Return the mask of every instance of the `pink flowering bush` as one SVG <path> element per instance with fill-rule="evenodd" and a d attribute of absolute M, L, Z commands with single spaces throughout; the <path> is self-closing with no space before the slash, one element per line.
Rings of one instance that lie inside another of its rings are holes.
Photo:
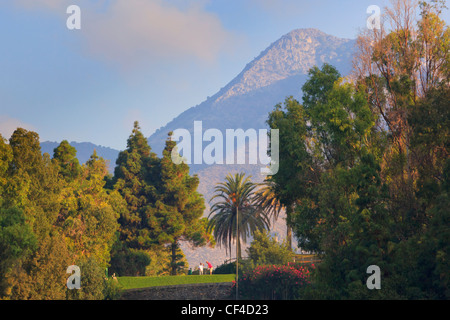
<path fill-rule="evenodd" d="M 264 300 L 291 300 L 299 298 L 299 290 L 304 287 L 310 284 L 310 273 L 314 265 L 308 266 L 300 264 L 290 264 L 286 265 L 264 265 L 256 267 L 252 271 L 245 274 L 239 278 L 239 295 L 241 299 Z"/>

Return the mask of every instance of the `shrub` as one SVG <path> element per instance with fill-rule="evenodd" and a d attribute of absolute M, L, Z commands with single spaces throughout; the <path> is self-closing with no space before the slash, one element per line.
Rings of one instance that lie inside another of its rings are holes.
<path fill-rule="evenodd" d="M 251 271 L 244 274 L 239 280 L 239 295 L 241 299 L 266 300 L 292 300 L 300 298 L 300 289 L 310 284 L 310 270 L 314 265 L 310 267 L 300 264 L 288 264 L 286 265 L 264 265 L 256 267 Z"/>
<path fill-rule="evenodd" d="M 128 249 L 122 251 L 114 252 L 111 258 L 111 266 L 109 270 L 110 275 L 114 274 L 117 276 L 144 276 L 146 273 L 146 267 L 150 264 L 151 260 L 147 252 L 140 250 L 132 249 Z"/>
<path fill-rule="evenodd" d="M 236 272 L 236 262 L 232 262 L 230 263 L 222 264 L 213 270 L 213 274 L 235 274 Z"/>
<path fill-rule="evenodd" d="M 110 278 L 106 278 L 105 280 L 104 278 L 104 285 L 103 290 L 104 300 L 117 300 L 120 298 L 122 287 L 118 282 L 117 279 Z"/>
<path fill-rule="evenodd" d="M 248 256 L 249 262 L 255 267 L 259 265 L 285 265 L 293 260 L 294 256 L 294 252 L 293 251 L 286 240 L 281 243 L 278 242 L 275 238 L 271 236 L 267 230 L 261 231 L 256 231 L 254 234 L 254 238 L 249 248 L 246 249 Z"/>

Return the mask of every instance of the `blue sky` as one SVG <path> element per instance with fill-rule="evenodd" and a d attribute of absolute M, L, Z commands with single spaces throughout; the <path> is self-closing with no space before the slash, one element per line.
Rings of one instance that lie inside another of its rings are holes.
<path fill-rule="evenodd" d="M 59 141 L 66 139 L 70 141 L 89 142 L 118 149 L 124 149 L 134 120 L 138 120 L 145 135 L 149 135 L 188 108 L 197 105 L 231 81 L 251 60 L 278 38 L 296 28 L 316 28 L 338 37 L 356 38 L 359 29 L 365 27 L 367 17 L 366 8 L 370 5 L 387 6 L 388 0 L 163 0 L 2 0 L 0 4 L 0 133 L 8 138 L 14 128 L 20 126 L 38 132 L 42 141 Z M 67 6 L 77 4 L 81 9 L 81 30 L 67 30 Z M 444 18 L 449 22 L 449 14 L 445 11 Z"/>

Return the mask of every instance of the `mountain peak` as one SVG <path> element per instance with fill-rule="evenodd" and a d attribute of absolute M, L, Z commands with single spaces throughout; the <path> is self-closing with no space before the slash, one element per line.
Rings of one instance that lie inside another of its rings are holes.
<path fill-rule="evenodd" d="M 266 128 L 267 113 L 272 110 L 274 105 L 282 101 L 288 96 L 301 97 L 301 88 L 307 79 L 309 69 L 316 65 L 320 67 L 325 63 L 329 63 L 336 67 L 343 75 L 347 75 L 351 67 L 351 57 L 355 40 L 337 38 L 316 29 L 294 29 L 271 44 L 254 59 L 230 82 L 210 98 L 196 106 L 188 109 L 163 127 L 157 130 L 149 139 L 150 144 L 156 154 L 162 152 L 167 133 L 182 127 L 192 132 L 194 121 L 203 120 L 203 129 L 214 128 L 221 130 L 235 128 Z"/>
<path fill-rule="evenodd" d="M 315 65 L 320 65 L 326 62 L 332 62 L 336 57 L 335 65 L 341 63 L 340 57 L 351 51 L 350 44 L 354 41 L 347 39 L 343 39 L 332 36 L 313 28 L 306 29 L 296 29 L 289 32 L 273 43 L 244 68 L 242 72 L 218 93 L 216 102 L 222 101 L 232 96 L 241 95 L 265 87 L 272 85 L 274 83 L 299 74 L 306 74 L 311 67 Z"/>
<path fill-rule="evenodd" d="M 312 28 L 297 28 L 299 29 L 295 29 L 287 33 L 283 36 L 280 38 L 287 37 L 291 37 L 307 35 L 310 36 L 327 36 L 327 34 L 322 31 L 318 29 Z"/>

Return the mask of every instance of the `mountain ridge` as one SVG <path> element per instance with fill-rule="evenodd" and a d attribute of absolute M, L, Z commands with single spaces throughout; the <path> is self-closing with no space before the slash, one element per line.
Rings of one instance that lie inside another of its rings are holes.
<path fill-rule="evenodd" d="M 272 84 L 274 80 L 283 80 L 288 76 L 295 75 L 297 70 L 300 70 L 306 74 L 311 66 L 306 66 L 298 59 L 293 59 L 290 64 L 289 68 L 283 68 L 286 74 L 279 73 L 281 69 L 275 65 L 275 70 L 271 70 L 273 75 L 278 77 L 275 79 L 268 79 L 265 77 L 261 80 L 266 80 L 266 82 L 258 85 L 258 80 L 254 81 L 253 86 L 249 85 L 249 80 L 255 80 L 254 76 L 257 72 L 260 78 L 262 73 L 257 71 L 261 70 L 264 72 L 267 67 L 266 65 L 261 65 L 262 61 L 276 62 L 280 61 L 279 56 L 273 57 L 272 53 L 281 47 L 285 46 L 288 47 L 292 44 L 297 45 L 301 43 L 314 46 L 312 38 L 313 37 L 317 39 L 321 38 L 325 38 L 330 41 L 337 41 L 341 40 L 346 41 L 353 41 L 349 39 L 341 39 L 325 33 L 317 29 L 311 28 L 307 28 L 305 29 L 296 29 L 284 35 L 279 39 L 271 44 L 264 50 L 253 60 L 245 66 L 243 70 L 227 85 L 223 89 L 227 91 L 231 90 L 242 77 L 247 84 L 246 89 L 238 85 L 238 93 L 244 93 Z M 301 47 L 298 49 L 303 49 L 308 52 L 308 48 Z M 246 76 L 249 72 L 251 76 Z M 217 93 L 220 94 L 222 90 Z"/>
<path fill-rule="evenodd" d="M 96 149 L 97 155 L 108 161 L 108 169 L 110 173 L 114 172 L 115 163 L 117 158 L 120 151 L 109 147 L 94 144 L 90 142 L 77 142 L 73 141 L 68 143 L 77 150 L 77 157 L 81 165 L 87 161 Z M 53 158 L 54 149 L 59 146 L 60 142 L 52 141 L 45 141 L 40 143 L 41 149 L 42 154 L 47 153 Z"/>

